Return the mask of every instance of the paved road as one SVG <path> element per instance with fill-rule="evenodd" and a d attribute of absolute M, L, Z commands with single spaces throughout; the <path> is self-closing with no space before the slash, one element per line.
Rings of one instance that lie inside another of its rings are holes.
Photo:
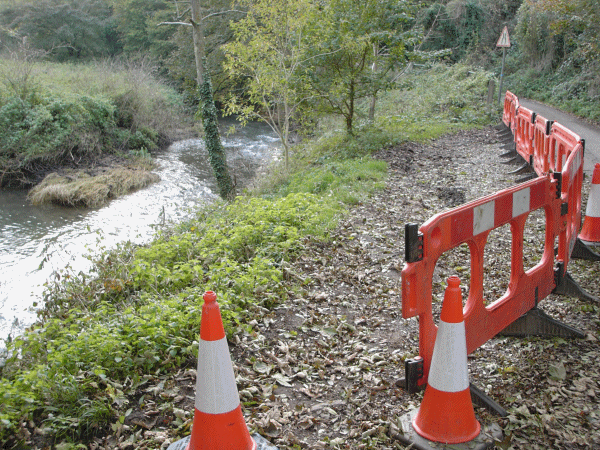
<path fill-rule="evenodd" d="M 570 114 L 561 111 L 536 101 L 519 98 L 519 104 L 539 114 L 547 119 L 556 121 L 580 136 L 585 141 L 584 172 L 591 177 L 595 163 L 600 163 L 600 127 L 592 125 Z"/>

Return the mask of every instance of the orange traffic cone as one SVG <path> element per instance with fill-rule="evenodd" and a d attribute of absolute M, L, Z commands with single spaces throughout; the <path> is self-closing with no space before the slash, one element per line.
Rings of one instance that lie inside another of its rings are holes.
<path fill-rule="evenodd" d="M 209 291 L 204 294 L 200 334 L 194 418 L 191 436 L 169 445 L 168 450 L 246 450 L 277 449 L 269 446 L 268 442 L 258 435 L 251 437 L 243 416 L 233 369 L 219 307 L 214 292 Z"/>
<path fill-rule="evenodd" d="M 453 276 L 448 279 L 448 286 L 446 290 L 428 378 L 428 384 L 420 407 L 412 422 L 413 427 L 419 435 L 431 441 L 449 444 L 454 444 L 468 442 L 479 435 L 481 427 L 475 416 L 469 386 L 465 326 L 463 318 L 462 301 L 459 277 Z"/>
<path fill-rule="evenodd" d="M 578 238 L 587 244 L 596 245 L 600 244 L 600 163 L 595 164 L 592 180 L 592 184 L 587 204 L 583 226 Z"/>

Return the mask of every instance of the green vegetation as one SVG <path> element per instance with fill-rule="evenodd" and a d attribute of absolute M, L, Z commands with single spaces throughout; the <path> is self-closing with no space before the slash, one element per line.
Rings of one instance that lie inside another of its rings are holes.
<path fill-rule="evenodd" d="M 170 134 L 178 122 L 178 95 L 153 78 L 150 70 L 142 65 L 120 65 L 116 63 L 93 63 L 77 66 L 65 64 L 33 62 L 24 55 L 0 59 L 0 185 L 31 184 L 37 176 L 75 163 L 88 162 L 107 154 L 125 154 L 129 152 L 147 152 L 170 139 Z"/>
<path fill-rule="evenodd" d="M 598 38 L 600 30 L 600 13 L 597 2 L 593 0 L 552 0 L 539 1 L 525 0 L 519 10 L 515 29 L 516 47 L 508 62 L 510 72 L 507 78 L 507 87 L 522 97 L 528 97 L 542 101 L 596 122 L 600 122 L 600 61 L 600 48 Z"/>
<path fill-rule="evenodd" d="M 425 141 L 447 132 L 497 122 L 497 109 L 489 113 L 485 100 L 492 69 L 498 72 L 500 53 L 494 47 L 503 25 L 509 25 L 513 46 L 508 53 L 506 86 L 520 96 L 531 96 L 572 110 L 593 120 L 600 118 L 597 8 L 594 0 L 455 0 L 448 2 L 321 2 L 316 12 L 311 2 L 245 2 L 233 16 L 225 13 L 229 5 L 219 0 L 206 9 L 203 21 L 208 65 L 219 99 L 234 98 L 229 108 L 250 118 L 268 116 L 286 146 L 293 126 L 307 133 L 302 143 L 289 147 L 288 171 L 276 166 L 261 188 L 228 204 L 217 204 L 198 212 L 196 219 L 162 231 L 151 244 L 138 247 L 126 242 L 116 249 L 89 256 L 95 262 L 90 275 L 66 269 L 49 282 L 38 324 L 9 343 L 0 370 L 0 442 L 6 448 L 22 448 L 31 424 L 44 431 L 44 443 L 85 442 L 99 432 L 121 432 L 125 418 L 144 398 L 137 389 L 159 374 L 168 385 L 178 370 L 195 366 L 202 293 L 207 289 L 217 291 L 227 333 L 245 327 L 252 314 L 272 308 L 302 287 L 303 281 L 290 272 L 288 263 L 300 257 L 305 240 L 325 240 L 349 206 L 363 201 L 386 180 L 386 165 L 371 158 L 373 152 L 409 141 Z M 179 124 L 172 112 L 186 100 L 195 106 L 199 99 L 188 11 L 181 2 L 126 0 L 42 1 L 0 0 L 0 37 L 18 57 L 0 59 L 0 184 L 31 182 L 29 175 L 63 165 L 70 159 L 82 161 L 106 153 L 133 152 L 146 155 Z M 138 63 L 91 62 L 93 58 L 120 55 Z M 178 86 L 179 94 L 152 77 L 157 72 Z M 140 54 L 150 55 L 158 65 L 155 72 Z M 166 399 L 157 408 L 169 411 L 173 404 Z M 441 58 L 454 65 L 433 64 Z M 33 56 L 49 60 L 35 63 Z M 303 7 L 291 16 L 293 6 Z"/>
<path fill-rule="evenodd" d="M 199 211 L 195 219 L 162 231 L 151 244 L 137 247 L 126 242 L 114 250 L 93 255 L 93 273 L 85 274 L 65 269 L 48 286 L 38 324 L 8 344 L 8 355 L 0 370 L 0 442 L 9 448 L 24 441 L 29 420 L 47 431 L 47 439 L 57 442 L 85 442 L 98 433 L 118 430 L 127 414 L 143 399 L 136 397 L 140 387 L 159 374 L 167 381 L 182 368 L 193 368 L 197 362 L 197 343 L 203 292 L 208 289 L 217 292 L 227 334 L 245 327 L 250 318 L 285 301 L 290 294 L 302 289 L 303 282 L 289 270 L 289 262 L 301 256 L 305 240 L 324 240 L 350 205 L 367 200 L 370 193 L 384 185 L 387 166 L 371 158 L 370 153 L 411 139 L 427 140 L 453 129 L 485 125 L 472 117 L 482 117 L 489 74 L 481 70 L 470 73 L 466 67 L 435 66 L 431 71 L 412 72 L 403 76 L 404 90 L 383 95 L 376 120 L 357 127 L 355 136 L 346 135 L 344 123 L 331 119 L 317 137 L 296 147 L 290 174 L 276 168 L 269 182 L 253 195 L 238 198 L 230 204 L 217 204 Z M 369 103 L 360 104 L 360 114 L 368 114 Z M 161 407 L 171 413 L 172 404 L 166 399 Z M 408 112 L 405 104 L 419 98 Z M 462 92 L 451 92 L 454 85 L 459 85 Z"/>

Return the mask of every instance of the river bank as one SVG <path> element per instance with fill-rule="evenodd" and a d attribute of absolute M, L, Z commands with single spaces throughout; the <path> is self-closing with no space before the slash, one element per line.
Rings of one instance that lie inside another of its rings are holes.
<path fill-rule="evenodd" d="M 56 205 L 31 205 L 24 190 L 0 190 L 0 197 L 3 207 L 0 211 L 0 339 L 17 336 L 37 319 L 36 311 L 29 308 L 43 306 L 45 287 L 59 276 L 63 281 L 68 273 L 86 272 L 93 266 L 89 256 L 116 247 L 120 242 L 129 241 L 137 245 L 147 242 L 159 230 L 171 224 L 190 219 L 194 214 L 194 209 L 213 202 L 217 199 L 215 182 L 203 141 L 196 138 L 178 140 L 164 150 L 154 152 L 153 157 L 157 167 L 154 172 L 161 178 L 158 182 L 124 196 L 111 200 L 106 206 L 91 208 L 75 208 Z M 279 158 L 277 139 L 268 128 L 260 124 L 252 123 L 223 138 L 228 156 L 228 161 L 240 189 L 247 187 L 267 165 Z M 229 119 L 223 122 L 223 128 L 229 128 L 234 122 Z"/>
<path fill-rule="evenodd" d="M 427 144 L 407 143 L 377 152 L 375 158 L 388 164 L 390 174 L 383 188 L 364 201 L 356 203 L 327 239 L 304 238 L 299 257 L 283 267 L 284 291 L 263 290 L 260 304 L 247 303 L 247 325 L 231 327 L 231 300 L 225 293 L 218 296 L 229 331 L 228 338 L 247 426 L 283 449 L 358 449 L 401 448 L 395 437 L 399 417 L 420 404 L 421 394 L 410 396 L 395 383 L 402 375 L 403 360 L 418 353 L 418 321 L 401 317 L 400 280 L 404 247 L 403 225 L 408 221 L 421 223 L 439 211 L 513 185 L 515 177 L 500 165 L 500 146 L 492 129 L 447 135 Z M 477 407 L 476 412 L 482 423 L 499 423 L 508 438 L 498 448 L 585 449 L 600 445 L 599 425 L 600 377 L 592 362 L 600 358 L 598 308 L 575 299 L 552 295 L 539 305 L 547 314 L 585 332 L 584 340 L 495 337 L 469 357 L 470 380 L 510 412 L 507 419 L 500 419 Z M 181 356 L 186 345 L 195 345 L 183 340 L 180 328 L 169 340 L 174 355 L 156 363 L 162 369 L 150 374 L 128 376 L 122 384 L 88 372 L 80 372 L 81 382 L 91 382 L 112 393 L 111 400 L 120 413 L 108 427 L 94 427 L 90 447 L 97 449 L 160 449 L 188 434 L 193 421 L 196 360 Z M 591 294 L 600 296 L 597 262 L 571 261 L 569 272 Z M 469 285 L 461 254 L 440 264 L 434 284 L 438 308 L 445 277 L 458 272 L 464 287 Z M 51 430 L 28 423 L 19 430 L 32 450 L 48 444 Z M 502 263 L 496 254 L 485 256 L 498 275 L 489 278 L 484 290 L 490 296 L 503 291 Z M 186 316 L 196 324 L 190 335 L 197 340 L 197 312 L 189 291 L 176 301 L 186 302 Z M 153 322 L 155 337 L 139 351 L 155 358 L 155 346 L 164 329 Z M 535 246 L 525 248 L 526 262 L 536 264 Z M 265 221 L 273 213 L 261 204 L 257 214 Z M 533 224 L 531 237 L 543 233 L 543 227 Z M 136 318 L 131 316 L 130 332 L 136 327 Z M 171 323 L 180 318 L 170 310 Z"/>

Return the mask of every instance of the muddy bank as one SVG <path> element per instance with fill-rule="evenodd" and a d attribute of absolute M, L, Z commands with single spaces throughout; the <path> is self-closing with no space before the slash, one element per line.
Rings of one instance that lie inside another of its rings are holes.
<path fill-rule="evenodd" d="M 151 154 L 146 150 L 131 152 L 127 154 L 105 154 L 65 157 L 60 162 L 31 164 L 28 170 L 4 178 L 2 185 L 30 189 L 27 198 L 34 205 L 51 204 L 63 206 L 93 208 L 103 206 L 109 201 L 143 188 L 160 180 L 160 176 L 153 172 L 158 168 Z M 169 137 L 160 135 L 157 151 L 165 151 L 174 141 L 197 137 L 198 133 L 192 127 L 172 131 Z"/>

